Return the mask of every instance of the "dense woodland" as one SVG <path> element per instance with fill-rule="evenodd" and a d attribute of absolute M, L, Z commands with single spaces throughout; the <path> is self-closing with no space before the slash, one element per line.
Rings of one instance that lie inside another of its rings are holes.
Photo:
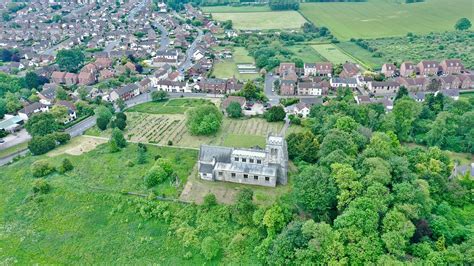
<path fill-rule="evenodd" d="M 207 259 L 227 263 L 282 265 L 299 265 L 317 262 L 324 264 L 338 263 L 363 264 L 371 263 L 390 264 L 401 262 L 443 264 L 466 264 L 474 260 L 472 224 L 474 206 L 472 200 L 473 181 L 466 177 L 450 177 L 453 161 L 438 147 L 426 147 L 411 148 L 403 143 L 414 139 L 417 135 L 414 129 L 420 121 L 422 112 L 435 113 L 434 123 L 446 114 L 457 114 L 463 117 L 466 129 L 472 131 L 474 119 L 466 117 L 474 115 L 474 102 L 463 100 L 455 102 L 439 97 L 440 106 L 429 101 L 423 104 L 417 103 L 402 94 L 398 96 L 393 112 L 386 114 L 382 105 L 374 104 L 358 106 L 354 104 L 350 90 L 339 90 L 337 99 L 312 108 L 306 131 L 288 135 L 289 154 L 298 169 L 291 177 L 292 192 L 283 196 L 270 206 L 258 206 L 253 203 L 253 194 L 251 189 L 242 189 L 233 205 L 218 205 L 213 194 L 206 196 L 203 205 L 182 205 L 143 199 L 131 201 L 121 208 L 135 208 L 139 215 L 148 220 L 156 219 L 169 225 L 168 234 L 176 235 L 180 243 L 187 251 L 184 259 L 192 259 L 199 254 Z M 473 139 L 472 134 L 466 147 L 472 149 Z"/>

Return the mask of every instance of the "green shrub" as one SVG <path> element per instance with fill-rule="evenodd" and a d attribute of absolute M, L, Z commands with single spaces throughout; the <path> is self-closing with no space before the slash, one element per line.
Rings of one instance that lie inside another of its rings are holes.
<path fill-rule="evenodd" d="M 33 186 L 32 191 L 35 195 L 42 194 L 46 194 L 50 192 L 51 188 L 51 187 L 48 182 L 44 179 L 40 178 L 35 180 Z"/>
<path fill-rule="evenodd" d="M 34 177 L 43 177 L 48 175 L 55 171 L 55 168 L 49 164 L 46 160 L 39 160 L 35 162 L 34 162 L 31 167 L 31 170 Z"/>
<path fill-rule="evenodd" d="M 162 167 L 155 165 L 148 171 L 144 179 L 146 187 L 149 188 L 153 187 L 163 182 L 167 179 L 168 176 L 166 172 Z"/>
<path fill-rule="evenodd" d="M 206 259 L 210 260 L 217 256 L 218 253 L 220 248 L 219 243 L 212 237 L 207 237 L 203 239 L 201 246 L 201 252 L 206 258 Z"/>
<path fill-rule="evenodd" d="M 215 195 L 211 193 L 209 193 L 204 197 L 204 201 L 203 206 L 207 208 L 217 205 L 217 200 Z"/>
<path fill-rule="evenodd" d="M 68 158 L 64 158 L 62 162 L 60 168 L 59 166 L 59 171 L 60 173 L 64 173 L 70 171 L 74 169 L 74 167 L 72 163 Z"/>
<path fill-rule="evenodd" d="M 64 132 L 55 132 L 51 134 L 51 137 L 57 142 L 61 145 L 62 145 L 68 142 L 71 138 L 69 134 Z"/>
<path fill-rule="evenodd" d="M 34 155 L 38 155 L 47 153 L 49 151 L 54 149 L 56 145 L 55 139 L 48 135 L 46 136 L 38 136 L 34 137 L 30 140 L 28 144 L 28 148 L 31 152 Z"/>

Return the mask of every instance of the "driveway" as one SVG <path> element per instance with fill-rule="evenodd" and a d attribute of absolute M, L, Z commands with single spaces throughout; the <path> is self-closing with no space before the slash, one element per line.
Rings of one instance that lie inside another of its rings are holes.
<path fill-rule="evenodd" d="M 0 143 L 0 150 L 3 150 L 16 145 L 29 141 L 31 138 L 31 137 L 25 129 L 23 129 L 18 132 L 9 135 L 2 139 L 6 142 L 2 143 Z"/>

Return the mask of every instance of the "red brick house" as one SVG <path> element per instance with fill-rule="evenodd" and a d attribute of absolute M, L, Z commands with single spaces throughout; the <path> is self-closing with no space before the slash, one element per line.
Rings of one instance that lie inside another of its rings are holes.
<path fill-rule="evenodd" d="M 196 88 L 201 91 L 204 92 L 218 94 L 225 94 L 226 92 L 226 80 L 221 79 L 209 78 L 211 79 L 206 79 L 199 82 L 198 83 Z"/>
<path fill-rule="evenodd" d="M 88 72 L 80 72 L 78 76 L 78 81 L 79 85 L 90 85 L 94 84 L 96 80 L 95 79 L 95 74 Z"/>
<path fill-rule="evenodd" d="M 427 76 L 433 76 L 438 74 L 439 68 L 439 63 L 435 61 L 427 60 L 422 60 L 424 61 L 420 61 L 417 65 L 418 70 L 420 75 Z"/>
<path fill-rule="evenodd" d="M 339 77 L 344 78 L 349 78 L 356 77 L 359 73 L 360 75 L 360 70 L 358 66 L 352 63 L 348 62 L 347 61 L 344 65 L 343 63 L 343 69 L 341 73 L 340 72 Z"/>
<path fill-rule="evenodd" d="M 400 66 L 400 76 L 403 77 L 409 77 L 413 75 L 414 72 L 416 75 L 416 68 L 412 62 L 403 62 Z"/>
<path fill-rule="evenodd" d="M 73 73 L 66 73 L 65 77 L 64 78 L 66 85 L 74 85 L 78 83 L 78 75 Z"/>
<path fill-rule="evenodd" d="M 280 86 L 280 95 L 285 96 L 295 95 L 296 85 L 296 84 L 294 81 L 290 80 L 282 80 Z"/>
<path fill-rule="evenodd" d="M 385 77 L 391 77 L 395 76 L 397 69 L 395 65 L 390 63 L 386 63 L 385 65 L 384 63 L 381 69 L 381 73 L 384 74 Z"/>
<path fill-rule="evenodd" d="M 60 84 L 64 84 L 65 82 L 65 78 L 66 72 L 64 72 L 54 71 L 51 76 L 51 79 L 53 83 Z"/>
<path fill-rule="evenodd" d="M 440 65 L 439 65 L 443 73 L 443 74 L 447 75 L 456 74 L 460 74 L 464 69 L 464 67 L 460 59 L 448 59 L 446 60 L 441 61 Z"/>
<path fill-rule="evenodd" d="M 295 63 L 280 63 L 280 65 L 278 69 L 278 74 L 283 75 L 281 74 L 285 72 L 286 71 L 291 71 L 296 72 L 296 68 Z"/>

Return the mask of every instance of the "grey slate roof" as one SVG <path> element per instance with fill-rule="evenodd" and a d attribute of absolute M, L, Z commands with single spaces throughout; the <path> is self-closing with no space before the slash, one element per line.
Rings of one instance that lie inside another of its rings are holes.
<path fill-rule="evenodd" d="M 216 162 L 228 163 L 232 162 L 231 161 L 232 148 L 215 146 L 203 145 L 201 145 L 199 157 L 199 160 L 205 162 L 210 162 L 215 158 Z"/>

